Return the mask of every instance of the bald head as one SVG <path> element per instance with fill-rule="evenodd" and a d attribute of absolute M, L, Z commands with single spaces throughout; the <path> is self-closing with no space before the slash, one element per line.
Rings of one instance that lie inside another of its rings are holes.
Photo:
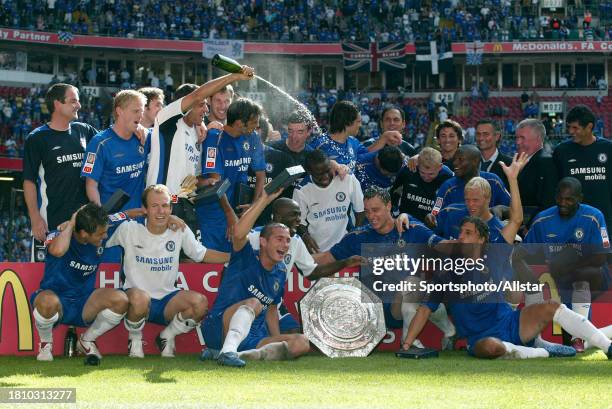
<path fill-rule="evenodd" d="M 456 176 L 467 180 L 479 174 L 480 166 L 481 154 L 478 148 L 473 145 L 463 145 L 458 148 L 453 160 L 453 164 Z"/>
<path fill-rule="evenodd" d="M 274 215 L 277 215 L 293 207 L 299 207 L 298 203 L 294 200 L 289 198 L 282 197 L 275 200 L 272 205 L 272 211 Z"/>
<path fill-rule="evenodd" d="M 560 180 L 557 187 L 557 191 L 559 192 L 563 190 L 567 190 L 569 192 L 574 196 L 581 197 L 582 193 L 582 188 L 581 184 L 579 180 L 573 177 L 565 177 Z"/>
<path fill-rule="evenodd" d="M 282 197 L 275 200 L 272 205 L 272 216 L 274 221 L 285 225 L 289 227 L 291 236 L 294 235 L 300 223 L 301 213 L 299 205 L 296 201 L 289 198 Z"/>

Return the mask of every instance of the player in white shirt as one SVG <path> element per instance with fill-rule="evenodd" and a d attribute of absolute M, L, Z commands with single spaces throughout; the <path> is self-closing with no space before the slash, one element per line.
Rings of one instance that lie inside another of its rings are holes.
<path fill-rule="evenodd" d="M 159 183 L 165 184 L 172 194 L 179 194 L 181 184 L 186 176 L 198 176 L 201 172 L 201 161 L 200 143 L 205 135 L 197 128 L 202 126 L 204 116 L 208 111 L 206 99 L 234 81 L 253 79 L 253 69 L 244 65 L 242 73 L 228 74 L 210 81 L 198 87 L 194 84 L 183 84 L 177 90 L 177 99 L 159 112 L 156 117 L 151 138 L 151 152 L 146 180 L 146 186 Z"/>
<path fill-rule="evenodd" d="M 307 249 L 301 237 L 295 232 L 300 223 L 301 215 L 300 207 L 297 202 L 291 199 L 282 197 L 275 200 L 272 205 L 272 221 L 284 224 L 290 229 L 291 240 L 288 252 L 284 257 L 287 273 L 290 275 L 294 264 L 302 275 L 310 280 L 316 280 L 320 278 L 330 276 L 347 267 L 355 266 L 360 264 L 361 257 L 356 256 L 326 264 L 317 264 Z M 281 333 L 300 333 L 300 325 L 287 310 L 283 304 L 279 304 L 280 323 L 279 321 Z M 258 227 L 250 231 L 248 238 L 254 250 L 259 250 L 259 238 L 262 227 Z"/>
<path fill-rule="evenodd" d="M 338 176 L 334 176 L 330 161 L 326 154 L 318 149 L 307 154 L 305 166 L 309 175 L 304 178 L 300 187 L 294 191 L 293 198 L 299 205 L 301 212 L 301 222 L 298 231 L 312 252 L 325 252 L 342 239 L 346 232 L 349 222 L 350 213 L 354 212 L 357 226 L 361 225 L 364 219 L 363 193 L 359 182 L 352 173 L 342 179 Z"/>
<path fill-rule="evenodd" d="M 155 339 L 163 357 L 174 357 L 174 340 L 177 335 L 193 330 L 207 313 L 208 305 L 206 297 L 198 292 L 187 290 L 179 290 L 175 286 L 178 276 L 179 259 L 181 248 L 188 257 L 197 262 L 224 263 L 229 260 L 229 254 L 207 249 L 198 242 L 190 229 L 172 231 L 169 227 L 169 219 L 172 211 L 171 196 L 167 187 L 163 185 L 152 185 L 145 189 L 142 200 L 146 213 L 146 223 L 142 224 L 135 221 L 129 221 L 121 224 L 107 243 L 107 247 L 118 245 L 122 246 L 124 251 L 123 268 L 125 275 L 124 289 L 128 296 L 130 304 L 125 321 L 125 325 L 129 333 L 129 357 L 144 358 L 142 346 L 142 330 L 145 324 L 145 320 L 167 326 Z"/>

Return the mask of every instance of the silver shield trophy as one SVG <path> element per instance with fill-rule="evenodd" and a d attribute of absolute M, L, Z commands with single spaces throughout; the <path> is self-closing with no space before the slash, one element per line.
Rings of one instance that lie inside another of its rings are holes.
<path fill-rule="evenodd" d="M 373 350 L 384 337 L 386 333 L 383 306 L 380 299 L 368 289 L 356 278 L 321 278 L 307 293 L 300 302 L 300 307 L 304 333 L 312 343 L 316 345 L 324 354 L 330 357 L 365 357 Z"/>

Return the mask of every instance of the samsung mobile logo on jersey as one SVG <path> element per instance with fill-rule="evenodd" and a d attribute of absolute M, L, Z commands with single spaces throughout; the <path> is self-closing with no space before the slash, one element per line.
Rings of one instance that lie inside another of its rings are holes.
<path fill-rule="evenodd" d="M 144 166 L 144 161 L 142 161 L 135 164 L 129 165 L 120 166 L 116 167 L 116 171 L 115 169 L 116 174 L 128 173 L 142 170 Z"/>
<path fill-rule="evenodd" d="M 272 304 L 273 300 L 272 298 L 267 296 L 259 290 L 253 285 L 248 286 L 248 291 L 263 304 L 267 306 L 271 304 Z"/>
<path fill-rule="evenodd" d="M 63 155 L 56 157 L 57 163 L 60 164 L 66 162 L 78 161 L 82 161 L 84 154 L 82 153 L 74 153 L 76 154 L 71 154 Z"/>
<path fill-rule="evenodd" d="M 84 273 L 84 275 L 88 275 L 96 271 L 96 270 L 98 266 L 97 264 L 92 265 L 86 264 L 82 264 L 73 260 L 69 262 L 70 267 L 80 271 Z"/>

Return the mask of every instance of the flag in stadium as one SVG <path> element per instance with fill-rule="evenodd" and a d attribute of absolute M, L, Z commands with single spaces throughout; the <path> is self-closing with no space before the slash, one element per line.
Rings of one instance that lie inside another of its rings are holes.
<path fill-rule="evenodd" d="M 58 37 L 59 41 L 66 43 L 71 42 L 74 38 L 73 34 L 69 32 L 63 31 L 59 31 L 58 33 Z"/>
<path fill-rule="evenodd" d="M 454 69 L 453 62 L 453 53 L 450 51 L 446 51 L 440 50 L 436 41 L 431 41 L 427 42 L 416 42 L 416 72 L 429 72 L 435 76 L 441 72 L 450 72 Z"/>
<path fill-rule="evenodd" d="M 379 43 L 373 42 L 369 44 L 365 43 L 342 43 L 344 68 L 349 71 L 354 71 L 375 72 L 393 70 L 402 70 L 406 68 L 405 58 L 406 52 L 404 43 Z"/>
<path fill-rule="evenodd" d="M 482 61 L 484 45 L 481 41 L 477 41 L 466 44 L 466 65 L 481 65 Z"/>

